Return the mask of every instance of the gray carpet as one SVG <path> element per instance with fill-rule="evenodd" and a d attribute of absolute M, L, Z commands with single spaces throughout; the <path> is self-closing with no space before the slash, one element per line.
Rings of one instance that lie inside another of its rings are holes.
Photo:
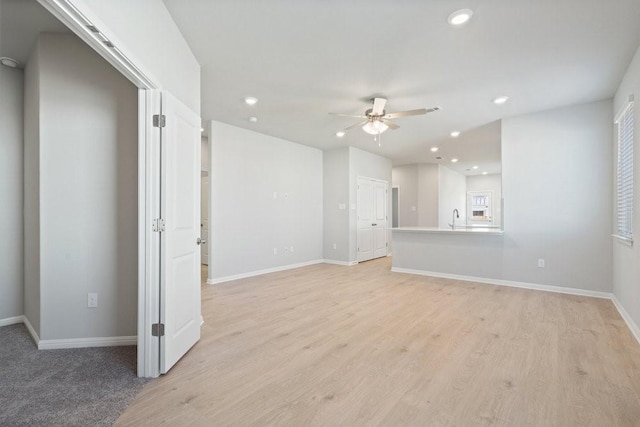
<path fill-rule="evenodd" d="M 37 350 L 24 324 L 0 327 L 0 426 L 111 426 L 148 380 L 136 377 L 136 346 L 54 350 Z"/>

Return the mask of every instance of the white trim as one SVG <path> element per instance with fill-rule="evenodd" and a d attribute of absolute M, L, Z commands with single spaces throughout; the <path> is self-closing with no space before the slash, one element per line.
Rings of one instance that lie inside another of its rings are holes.
<path fill-rule="evenodd" d="M 120 337 L 108 337 L 86 338 L 63 339 L 51 340 L 40 340 L 37 345 L 39 350 L 58 349 L 83 348 L 94 347 L 130 346 L 137 345 L 137 336 L 122 336 Z"/>
<path fill-rule="evenodd" d="M 207 284 L 212 285 L 256 276 L 282 271 L 303 267 L 311 265 L 320 264 L 325 261 L 321 259 L 305 262 L 276 267 L 268 269 L 259 270 L 251 272 L 211 279 L 207 279 Z"/>
<path fill-rule="evenodd" d="M 0 327 L 11 325 L 15 324 L 24 323 L 25 318 L 23 314 L 19 316 L 11 317 L 10 318 L 0 319 Z"/>
<path fill-rule="evenodd" d="M 411 269 L 393 267 L 390 271 L 394 272 L 450 279 L 505 286 L 527 289 L 558 293 L 585 296 L 608 299 L 611 299 L 612 294 L 608 292 L 595 291 L 572 288 L 513 281 L 498 279 L 485 278 L 481 277 L 460 275 Z"/>
<path fill-rule="evenodd" d="M 358 262 L 356 261 L 352 261 L 348 262 L 335 260 L 328 259 L 324 259 L 323 262 L 323 263 L 328 264 L 344 266 L 353 266 L 358 264 Z"/>
<path fill-rule="evenodd" d="M 24 323 L 34 342 L 38 348 L 40 340 L 40 339 L 37 333 L 26 316 L 23 316 Z"/>
<path fill-rule="evenodd" d="M 624 308 L 622 304 L 617 298 L 615 294 L 611 294 L 611 300 L 623 319 L 626 323 L 636 340 L 640 343 L 640 329 L 628 313 Z"/>

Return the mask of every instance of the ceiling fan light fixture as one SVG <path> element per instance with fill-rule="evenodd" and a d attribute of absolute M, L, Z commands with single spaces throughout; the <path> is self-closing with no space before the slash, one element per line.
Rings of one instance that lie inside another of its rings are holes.
<path fill-rule="evenodd" d="M 449 24 L 453 26 L 459 26 L 464 24 L 470 20 L 473 15 L 473 11 L 469 9 L 462 9 L 455 11 L 449 15 L 448 20 Z"/>
<path fill-rule="evenodd" d="M 388 129 L 388 126 L 384 123 L 380 121 L 376 120 L 372 120 L 363 125 L 362 128 L 365 132 L 372 135 L 376 135 L 380 134 L 384 132 Z"/>

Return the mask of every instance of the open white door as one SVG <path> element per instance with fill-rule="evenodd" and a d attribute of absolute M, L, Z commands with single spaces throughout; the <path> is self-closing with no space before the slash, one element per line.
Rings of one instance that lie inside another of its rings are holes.
<path fill-rule="evenodd" d="M 165 373 L 200 339 L 201 311 L 200 272 L 200 167 L 201 143 L 200 118 L 169 93 L 162 92 L 162 112 L 166 120 L 162 129 L 161 188 L 161 216 L 164 222 L 161 237 L 160 322 L 164 327 L 164 335 L 160 332 L 160 372 Z"/>

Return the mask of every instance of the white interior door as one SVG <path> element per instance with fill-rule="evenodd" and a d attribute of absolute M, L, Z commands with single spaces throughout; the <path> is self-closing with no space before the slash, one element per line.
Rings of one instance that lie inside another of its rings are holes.
<path fill-rule="evenodd" d="M 357 222 L 357 261 L 360 262 L 380 257 L 386 256 L 387 252 L 387 183 L 383 181 L 379 181 L 366 178 L 358 178 L 357 195 L 357 209 L 358 215 Z"/>
<path fill-rule="evenodd" d="M 200 280 L 200 191 L 201 175 L 200 153 L 201 149 L 200 118 L 169 93 L 162 92 L 162 113 L 166 119 L 165 126 L 162 130 L 161 187 L 161 216 L 164 221 L 164 230 L 161 234 L 160 323 L 164 325 L 164 335 L 160 334 L 160 372 L 165 373 L 200 339 L 201 309 Z"/>
<path fill-rule="evenodd" d="M 208 265 L 208 245 L 207 236 L 209 235 L 208 212 L 208 203 L 209 181 L 209 177 L 207 172 L 203 172 L 203 175 L 201 179 L 201 206 L 200 210 L 201 214 L 201 233 L 200 235 L 202 239 L 201 250 L 201 264 Z"/>

